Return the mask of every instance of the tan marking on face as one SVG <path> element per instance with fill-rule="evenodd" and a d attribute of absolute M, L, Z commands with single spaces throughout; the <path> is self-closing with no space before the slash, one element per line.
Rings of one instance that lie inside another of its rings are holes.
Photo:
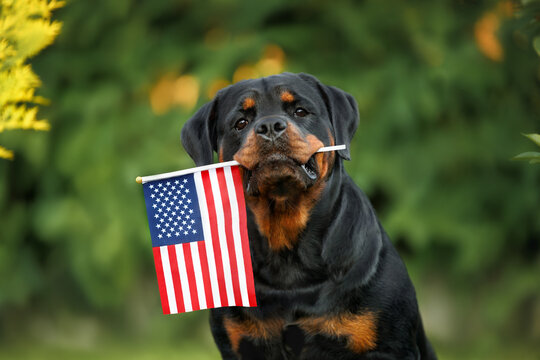
<path fill-rule="evenodd" d="M 267 341 L 271 339 L 280 337 L 285 324 L 284 319 L 268 319 L 264 320 L 254 319 L 249 319 L 251 318 L 241 320 L 225 317 L 223 323 L 234 351 L 237 352 L 241 341 L 245 337 L 257 340 Z"/>
<path fill-rule="evenodd" d="M 316 136 L 309 134 L 305 137 L 303 137 L 297 128 L 291 125 L 285 131 L 289 141 L 289 152 L 291 157 L 301 163 L 306 163 L 313 154 L 324 145 Z M 240 150 L 235 154 L 233 158 L 246 168 L 251 170 L 261 161 L 260 157 L 261 153 L 259 143 L 259 138 L 253 129 L 246 139 L 244 144 Z"/>
<path fill-rule="evenodd" d="M 351 350 L 357 353 L 362 353 L 374 349 L 377 341 L 376 316 L 372 311 L 360 314 L 356 314 L 346 313 L 331 317 L 310 318 L 299 320 L 300 327 L 310 334 L 322 334 L 333 337 L 343 337 L 347 338 L 347 347 Z"/>
<path fill-rule="evenodd" d="M 315 158 L 319 167 L 320 173 L 320 177 L 324 179 L 329 174 L 329 170 L 333 167 L 335 159 L 335 151 L 331 151 L 329 152 L 319 153 L 315 155 Z M 330 142 L 330 146 L 334 146 L 335 142 L 333 137 L 329 131 L 328 131 Z"/>
<path fill-rule="evenodd" d="M 242 106 L 244 110 L 247 110 L 253 108 L 255 105 L 255 100 L 253 98 L 249 97 L 248 96 L 245 100 L 244 98 L 243 104 Z"/>
<path fill-rule="evenodd" d="M 293 94 L 288 91 L 285 91 L 281 93 L 281 100 L 284 102 L 293 102 L 294 100 L 295 99 Z"/>

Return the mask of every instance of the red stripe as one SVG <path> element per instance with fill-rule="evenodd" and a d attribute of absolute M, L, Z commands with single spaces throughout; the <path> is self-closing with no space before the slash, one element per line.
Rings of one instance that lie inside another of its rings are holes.
<path fill-rule="evenodd" d="M 200 307 L 198 297 L 198 293 L 196 283 L 195 275 L 192 258 L 190 244 L 192 243 L 182 243 L 183 249 L 185 262 L 187 275 L 188 279 L 190 293 L 193 311 L 200 310 Z"/>
<path fill-rule="evenodd" d="M 233 290 L 235 301 L 235 303 L 230 305 L 242 305 L 242 299 L 240 290 L 238 270 L 232 227 L 232 218 L 231 207 L 227 187 L 225 176 L 223 168 L 217 168 L 216 172 L 220 189 L 223 211 L 224 215 L 225 231 L 226 238 L 229 256 L 229 260 L 233 285 Z"/>
<path fill-rule="evenodd" d="M 168 250 L 169 258 L 174 289 L 176 299 L 177 309 L 178 313 L 182 313 L 185 312 L 185 309 L 183 301 L 183 295 L 180 283 L 180 279 L 177 258 L 176 250 L 175 245 L 167 246 Z"/>
<path fill-rule="evenodd" d="M 209 309 L 214 307 L 213 301 L 212 292 L 210 281 L 209 269 L 207 261 L 206 247 L 204 241 L 199 241 L 198 244 L 199 254 L 201 266 L 203 282 L 205 291 L 207 308 Z"/>
<path fill-rule="evenodd" d="M 241 174 L 238 166 L 232 166 L 231 169 L 236 192 L 236 196 L 238 204 L 239 214 L 239 222 L 242 246 L 243 257 L 245 268 L 247 287 L 249 302 L 249 306 L 257 306 L 255 291 L 251 258 L 247 228 L 246 210 L 245 205 Z"/>
<path fill-rule="evenodd" d="M 227 299 L 223 268 L 221 250 L 220 250 L 218 229 L 217 224 L 217 219 L 211 185 L 208 171 L 201 171 L 201 177 L 205 193 L 212 239 L 217 276 L 217 280 L 219 289 L 219 294 L 221 302 L 221 306 L 225 306 L 228 304 Z"/>
<path fill-rule="evenodd" d="M 156 270 L 159 290 L 161 299 L 162 309 L 164 314 L 170 314 L 170 309 L 168 301 L 166 286 L 164 276 L 161 257 L 160 251 L 160 247 L 153 247 L 153 251 Z"/>

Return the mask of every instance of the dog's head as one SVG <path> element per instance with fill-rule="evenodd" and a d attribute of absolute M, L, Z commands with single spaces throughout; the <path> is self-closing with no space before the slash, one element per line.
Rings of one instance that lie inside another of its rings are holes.
<path fill-rule="evenodd" d="M 334 87 L 323 85 L 312 75 L 284 73 L 279 75 L 239 82 L 220 91 L 213 100 L 202 107 L 183 127 L 181 137 L 183 145 L 198 166 L 212 163 L 214 152 L 218 154 L 219 161 L 237 160 L 244 169 L 244 189 L 250 204 L 262 199 L 273 204 L 286 203 L 289 209 L 292 203 L 303 202 L 307 196 L 313 203 L 314 193 L 320 194 L 325 181 L 332 171 L 336 158 L 335 153 L 316 153 L 321 147 L 338 144 L 346 144 L 348 149 L 337 152 L 341 158 L 350 159 L 349 144 L 358 124 L 358 113 L 356 103 L 352 96 Z"/>

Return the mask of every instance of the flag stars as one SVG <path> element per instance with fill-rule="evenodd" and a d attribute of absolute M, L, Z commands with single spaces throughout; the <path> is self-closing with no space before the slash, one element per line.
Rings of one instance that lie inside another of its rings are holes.
<path fill-rule="evenodd" d="M 151 184 L 150 191 L 147 196 L 152 199 L 151 205 L 153 220 L 153 230 L 155 238 L 161 241 L 178 241 L 176 240 L 187 241 L 196 240 L 198 236 L 203 236 L 195 234 L 202 234 L 197 214 L 197 203 L 196 192 L 193 187 L 194 183 L 188 178 L 166 180 L 160 183 L 156 182 Z"/>

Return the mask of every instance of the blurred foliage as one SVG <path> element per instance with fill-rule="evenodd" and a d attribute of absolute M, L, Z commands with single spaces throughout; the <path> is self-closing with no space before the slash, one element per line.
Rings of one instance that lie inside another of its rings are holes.
<path fill-rule="evenodd" d="M 540 55 L 540 0 L 521 0 L 521 5 L 520 9 L 517 14 L 523 24 L 523 30 L 527 32 L 529 37 L 532 38 L 532 44 L 538 55 Z"/>
<path fill-rule="evenodd" d="M 518 160 L 529 161 L 530 164 L 540 163 L 540 152 L 526 152 L 518 155 L 513 158 L 514 160 Z M 531 140 L 537 145 L 540 146 L 540 134 L 523 134 Z"/>
<path fill-rule="evenodd" d="M 206 313 L 166 317 L 161 316 L 141 187 L 134 182 L 135 176 L 169 171 L 194 166 L 179 143 L 180 128 L 194 110 L 208 100 L 220 88 L 240 79 L 283 71 L 308 72 L 351 93 L 357 99 L 362 119 L 352 146 L 352 160 L 346 164 L 350 174 L 373 201 L 383 225 L 405 259 L 416 287 L 428 334 L 444 350 L 479 343 L 494 351 L 510 341 L 519 345 L 540 343 L 540 212 L 538 188 L 540 169 L 509 161 L 513 155 L 528 150 L 518 132 L 539 133 L 540 108 L 540 61 L 531 44 L 533 39 L 516 4 L 492 1 L 331 1 L 312 0 L 301 3 L 282 0 L 263 2 L 216 0 L 205 2 L 157 0 L 148 3 L 131 0 L 74 0 L 54 14 L 65 25 L 55 44 L 33 59 L 33 66 L 45 84 L 39 92 L 54 105 L 40 110 L 53 126 L 47 136 L 9 132 L 0 134 L 0 141 L 19 152 L 16 161 L 0 163 L 0 338 L 8 339 L 25 330 L 38 338 L 62 328 L 56 314 L 108 319 L 89 329 L 99 333 L 102 326 L 126 337 L 154 336 L 170 343 L 181 337 L 201 342 L 209 336 L 192 331 L 196 323 L 207 331 Z M 77 331 L 61 332 L 76 344 Z"/>
<path fill-rule="evenodd" d="M 6 130 L 21 129 L 48 130 L 50 125 L 44 120 L 36 120 L 37 106 L 29 109 L 24 104 L 28 103 L 43 104 L 47 102 L 44 98 L 34 95 L 35 89 L 40 86 L 40 81 L 29 65 L 25 64 L 28 58 L 33 56 L 45 47 L 51 44 L 60 31 L 61 26 L 60 22 L 51 22 L 51 11 L 63 6 L 64 2 L 43 0 L 26 0 L 22 1 L 2 0 L 0 4 L 0 134 Z M 0 158 L 13 159 L 13 152 L 0 146 Z"/>

